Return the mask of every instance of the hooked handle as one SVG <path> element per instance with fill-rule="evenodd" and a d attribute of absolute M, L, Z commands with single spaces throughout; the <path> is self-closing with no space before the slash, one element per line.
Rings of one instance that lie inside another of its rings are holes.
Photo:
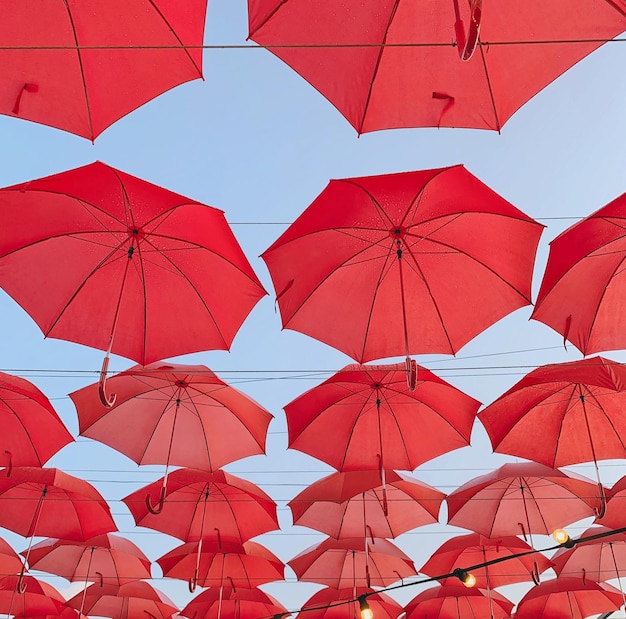
<path fill-rule="evenodd" d="M 189 591 L 190 593 L 194 593 L 196 589 L 197 585 L 198 575 L 198 571 L 197 568 L 194 572 L 194 576 L 193 577 L 189 579 L 188 584 Z"/>
<path fill-rule="evenodd" d="M 147 494 L 145 500 L 146 506 L 148 510 L 151 514 L 156 515 L 160 514 L 163 508 L 165 499 L 165 494 L 166 490 L 165 487 L 162 487 L 160 493 L 159 498 L 156 504 L 152 505 L 150 494 Z"/>
<path fill-rule="evenodd" d="M 601 483 L 597 483 L 598 488 L 600 501 L 600 508 L 593 508 L 597 519 L 601 519 L 605 516 L 607 504 L 606 496 L 605 493 L 604 488 Z"/>
<path fill-rule="evenodd" d="M 407 356 L 405 362 L 405 366 L 407 382 L 407 386 L 410 391 L 415 391 L 417 382 L 417 364 L 414 360 Z"/>
<path fill-rule="evenodd" d="M 106 391 L 106 380 L 108 369 L 109 362 L 109 358 L 108 353 L 104 358 L 100 374 L 99 382 L 98 386 L 100 399 L 103 406 L 109 408 L 113 406 L 116 400 L 116 394 L 112 394 L 109 396 L 107 396 Z"/>
<path fill-rule="evenodd" d="M 477 46 L 482 16 L 482 0 L 471 0 L 470 7 L 470 21 L 467 36 L 463 22 L 458 11 L 458 6 L 455 0 L 456 20 L 454 26 L 459 57 L 464 61 L 470 60 Z"/>
<path fill-rule="evenodd" d="M 24 579 L 25 566 L 23 564 L 16 583 L 16 592 L 19 594 L 24 594 L 27 588 L 27 584 Z"/>

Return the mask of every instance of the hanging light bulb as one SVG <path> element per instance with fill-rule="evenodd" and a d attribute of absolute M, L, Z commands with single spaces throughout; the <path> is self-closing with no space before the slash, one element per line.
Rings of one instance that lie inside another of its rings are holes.
<path fill-rule="evenodd" d="M 575 546 L 575 541 L 571 539 L 567 532 L 563 529 L 558 529 L 553 532 L 552 536 L 555 541 L 566 548 L 571 548 Z"/>
<path fill-rule="evenodd" d="M 453 572 L 453 575 L 459 579 L 465 586 L 469 588 L 474 587 L 476 583 L 476 579 L 474 575 L 460 568 L 456 568 Z"/>
<path fill-rule="evenodd" d="M 374 614 L 367 601 L 367 596 L 363 595 L 358 598 L 360 609 L 361 619 L 373 619 Z"/>

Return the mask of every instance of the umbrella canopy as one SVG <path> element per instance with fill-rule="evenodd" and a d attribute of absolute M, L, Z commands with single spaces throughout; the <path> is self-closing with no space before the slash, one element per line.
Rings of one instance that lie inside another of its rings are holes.
<path fill-rule="evenodd" d="M 0 525 L 25 537 L 38 536 L 50 536 L 76 541 L 83 541 L 92 537 L 117 530 L 107 503 L 97 490 L 89 483 L 53 468 L 14 467 L 10 477 L 0 476 Z"/>
<path fill-rule="evenodd" d="M 258 589 L 215 588 L 204 591 L 198 595 L 182 609 L 180 614 L 185 617 L 202 617 L 206 619 L 257 619 L 261 617 L 286 616 L 290 614 L 284 606 L 272 596 Z"/>
<path fill-rule="evenodd" d="M 602 507 L 597 485 L 587 478 L 573 473 L 567 474 L 540 464 L 531 462 L 507 464 L 487 474 L 471 480 L 447 496 L 448 514 L 448 524 L 469 529 L 492 538 L 502 535 L 551 534 L 557 529 L 595 514 Z"/>
<path fill-rule="evenodd" d="M 371 586 L 384 587 L 404 578 L 417 575 L 413 561 L 395 545 L 383 538 L 367 538 L 360 537 L 339 539 L 330 538 L 308 548 L 286 563 L 296 572 L 298 580 L 319 583 L 337 589 L 354 587 Z"/>
<path fill-rule="evenodd" d="M 566 70 L 606 41 L 626 30 L 626 9 L 621 1 L 585 0 L 573 8 L 569 2 L 553 0 L 546 12 L 545 3 L 535 0 L 514 7 L 495 2 L 414 2 L 410 0 L 332 0 L 324 2 L 277 2 L 273 0 L 249 0 L 249 37 L 275 54 L 309 82 L 339 110 L 359 133 L 391 128 L 448 126 L 499 130 L 517 109 Z"/>
<path fill-rule="evenodd" d="M 402 533 L 420 526 L 437 522 L 440 507 L 445 495 L 431 486 L 409 476 L 391 471 L 385 471 L 387 511 L 383 494 L 382 478 L 379 471 L 350 471 L 334 473 L 310 485 L 289 502 L 294 524 L 313 528 L 336 538 L 354 537 L 369 535 L 385 538 L 394 538 Z"/>
<path fill-rule="evenodd" d="M 602 351 L 622 349 L 626 347 L 626 311 L 626 296 L 624 292 L 623 264 L 626 257 L 626 192 L 591 215 L 570 227 L 550 243 L 550 252 L 533 313 L 531 317 L 553 328 L 585 355 Z"/>
<path fill-rule="evenodd" d="M 484 589 L 491 589 L 508 584 L 538 580 L 538 575 L 552 566 L 552 562 L 540 553 L 533 553 L 532 547 L 516 536 L 504 536 L 494 539 L 487 538 L 477 533 L 455 536 L 442 544 L 418 571 L 432 577 L 450 573 L 457 569 L 471 568 L 471 572 L 476 580 L 476 587 Z M 493 560 L 501 560 L 501 562 L 480 568 L 472 567 Z M 530 553 L 526 556 L 513 556 L 526 552 Z M 459 584 L 455 577 L 454 584 Z M 448 578 L 443 583 L 448 584 Z"/>
<path fill-rule="evenodd" d="M 194 0 L 185 3 L 184 9 L 164 0 L 94 0 L 88 3 L 67 0 L 63 2 L 14 2 L 6 8 L 0 29 L 0 60 L 1 72 L 0 113 L 56 127 L 93 140 L 112 123 L 158 95 L 182 83 L 202 77 L 202 49 L 207 0 Z"/>
<path fill-rule="evenodd" d="M 62 595 L 53 587 L 47 583 L 28 575 L 18 576 L 14 574 L 0 578 L 0 612 L 19 617 L 33 615 L 59 615 L 65 606 L 65 601 Z"/>
<path fill-rule="evenodd" d="M 155 619 L 169 619 L 173 614 L 178 612 L 176 605 L 164 594 L 144 581 L 133 581 L 120 586 L 103 584 L 102 587 L 98 584 L 91 585 L 85 592 L 81 592 L 67 601 L 67 605 L 77 609 L 83 608 L 86 614 L 117 619 L 146 619 L 146 614 Z"/>
<path fill-rule="evenodd" d="M 617 481 L 610 489 L 606 490 L 606 496 L 607 502 L 606 507 L 606 511 L 601 517 L 596 520 L 597 523 L 612 529 L 618 529 L 626 526 L 626 475 Z"/>
<path fill-rule="evenodd" d="M 243 542 L 204 538 L 200 550 L 199 561 L 197 560 L 200 542 L 191 542 L 178 546 L 157 560 L 165 577 L 187 580 L 202 587 L 219 587 L 226 583 L 236 589 L 243 588 L 251 589 L 266 583 L 284 579 L 284 565 L 282 561 L 262 545 L 251 541 Z"/>
<path fill-rule="evenodd" d="M 342 600 L 355 600 L 359 595 L 367 594 L 367 601 L 376 619 L 395 619 L 401 615 L 402 607 L 392 598 L 384 592 L 375 592 L 365 587 L 353 587 L 339 590 L 331 588 L 324 588 L 317 592 L 302 605 L 302 614 L 297 615 L 302 619 L 355 619 L 355 609 L 358 613 L 359 605 L 358 600 L 351 604 L 347 603 L 341 604 L 336 603 Z"/>
<path fill-rule="evenodd" d="M 3 452 L 9 468 L 13 466 L 42 466 L 63 447 L 74 440 L 45 395 L 34 385 L 25 379 L 0 372 L 0 425 L 2 432 L 0 443 L 0 456 Z"/>
<path fill-rule="evenodd" d="M 287 418 L 289 447 L 311 455 L 342 471 L 382 470 L 389 469 L 413 470 L 423 463 L 446 452 L 469 445 L 471 431 L 480 403 L 422 367 L 417 367 L 415 388 L 412 392 L 407 383 L 404 363 L 370 366 L 348 365 L 320 385 L 306 392 L 284 407 Z"/>
<path fill-rule="evenodd" d="M 103 534 L 81 542 L 51 538 L 41 541 L 30 548 L 28 567 L 60 576 L 70 581 L 93 581 L 103 584 L 121 585 L 133 581 L 151 577 L 150 561 L 142 551 L 130 540 L 115 534 Z"/>
<path fill-rule="evenodd" d="M 108 368 L 108 351 L 145 364 L 170 356 L 210 349 L 228 349 L 242 322 L 265 292 L 220 211 L 96 162 L 70 171 L 0 190 L 0 225 L 4 232 L 0 245 L 0 286 L 32 317 L 46 336 L 72 341 L 107 351 L 103 372 Z"/>
<path fill-rule="evenodd" d="M 204 365 L 165 364 L 158 362 L 144 367 L 136 366 L 109 379 L 108 383 L 117 396 L 113 407 L 104 406 L 99 397 L 99 384 L 94 384 L 70 394 L 78 413 L 80 434 L 100 441 L 125 454 L 139 464 L 160 464 L 185 466 L 212 471 L 228 463 L 247 456 L 264 453 L 268 425 L 273 417 L 268 411 L 242 393 L 223 382 Z"/>
<path fill-rule="evenodd" d="M 490 617 L 494 619 L 504 619 L 510 617 L 514 604 L 502 595 L 494 591 L 486 592 L 478 588 L 468 588 L 462 585 L 453 585 L 447 584 L 424 590 L 409 602 L 405 607 L 406 619 L 430 619 L 435 616 L 441 619 L 474 619 L 478 617 Z"/>
<path fill-rule="evenodd" d="M 368 177 L 334 180 L 262 256 L 271 274 L 284 327 L 305 333 L 342 351 L 360 363 L 393 356 L 427 353 L 452 354 L 500 318 L 530 303 L 531 281 L 535 252 L 543 227 L 490 189 L 460 165 L 445 168 Z"/>
<path fill-rule="evenodd" d="M 187 542 L 198 541 L 216 529 L 223 538 L 231 538 L 242 542 L 266 532 L 279 529 L 276 512 L 276 503 L 255 484 L 220 470 L 212 473 L 190 469 L 177 469 L 170 474 L 163 509 L 159 515 L 152 513 L 147 504 L 150 496 L 158 496 L 163 484 L 161 479 L 136 491 L 123 499 L 138 526 L 142 526 L 166 533 Z"/>
<path fill-rule="evenodd" d="M 607 459 L 626 458 L 626 420 L 622 414 L 626 403 L 626 366 L 600 357 L 594 357 L 571 362 L 542 366 L 532 371 L 478 415 L 490 438 L 494 451 L 530 459 L 554 468 L 568 465 Z"/>
<path fill-rule="evenodd" d="M 580 578 L 560 577 L 542 583 L 530 589 L 518 603 L 515 615 L 516 619 L 581 619 L 602 613 L 618 610 L 622 602 L 621 593 L 615 588 L 605 583 L 597 583 L 590 580 L 584 581 Z"/>
<path fill-rule="evenodd" d="M 581 534 L 580 538 L 592 537 L 599 534 L 606 535 L 600 539 L 594 539 L 578 542 L 574 548 L 562 548 L 556 551 L 552 558 L 555 572 L 560 576 L 573 576 L 587 578 L 596 582 L 601 582 L 626 576 L 626 532 L 611 534 L 611 529 L 601 526 L 595 526 L 588 529 Z"/>
<path fill-rule="evenodd" d="M 22 571 L 23 564 L 22 560 L 6 540 L 0 537 L 0 574 L 7 575 L 17 574 Z"/>

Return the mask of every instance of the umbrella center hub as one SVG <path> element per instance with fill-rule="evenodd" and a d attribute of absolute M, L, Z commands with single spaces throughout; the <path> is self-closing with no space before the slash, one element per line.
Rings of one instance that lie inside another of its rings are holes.
<path fill-rule="evenodd" d="M 406 228 L 399 226 L 394 226 L 389 230 L 390 235 L 395 241 L 399 242 L 403 240 L 406 234 Z"/>
<path fill-rule="evenodd" d="M 175 384 L 175 386 L 181 388 L 181 389 L 185 389 L 188 385 L 188 384 L 186 381 L 182 380 L 177 380 Z"/>
<path fill-rule="evenodd" d="M 127 230 L 129 238 L 131 242 L 140 240 L 146 235 L 143 229 L 137 226 L 129 226 Z"/>

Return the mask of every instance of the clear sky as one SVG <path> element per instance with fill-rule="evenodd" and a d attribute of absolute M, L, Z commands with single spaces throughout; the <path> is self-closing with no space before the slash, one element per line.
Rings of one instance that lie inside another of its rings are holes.
<path fill-rule="evenodd" d="M 273 56 L 262 49 L 211 49 L 204 52 L 204 78 L 174 89 L 125 117 L 102 134 L 95 144 L 64 132 L 7 117 L 0 117 L 0 186 L 8 186 L 100 160 L 129 173 L 225 211 L 226 216 L 256 272 L 270 294 L 257 305 L 236 338 L 231 352 L 209 352 L 176 359 L 180 362 L 202 363 L 264 405 L 276 417 L 270 426 L 266 456 L 258 456 L 225 467 L 262 486 L 278 503 L 283 531 L 258 538 L 285 561 L 324 536 L 292 526 L 287 500 L 331 469 L 309 457 L 288 450 L 283 406 L 351 361 L 346 356 L 303 335 L 281 329 L 268 272 L 259 256 L 332 179 L 432 168 L 460 163 L 524 212 L 546 225 L 537 259 L 534 292 L 536 296 L 550 240 L 568 226 L 626 191 L 624 43 L 611 43 L 583 61 L 524 106 L 498 133 L 475 130 L 425 129 L 385 131 L 359 136 L 327 100 Z M 455 358 L 439 356 L 418 357 L 417 361 L 487 405 L 536 365 L 581 358 L 575 348 L 563 349 L 561 336 L 541 324 L 529 321 L 530 306 L 500 321 L 461 350 Z M 77 414 L 67 394 L 96 380 L 103 353 L 82 346 L 43 338 L 37 327 L 13 301 L 0 291 L 0 369 L 27 377 L 48 395 L 71 432 L 77 435 Z M 93 482 L 110 502 L 121 532 L 130 536 L 153 561 L 180 542 L 145 529 L 135 529 L 121 498 L 161 475 L 161 467 L 141 468 L 103 445 L 80 438 L 48 463 Z M 414 475 L 448 493 L 470 478 L 501 465 L 507 458 L 492 455 L 486 434 L 477 423 L 471 446 L 421 466 Z M 245 0 L 210 0 L 205 39 L 208 45 L 243 44 L 248 31 Z M 397 542 L 421 566 L 440 543 L 459 532 L 438 524 L 399 537 Z M 296 610 L 317 587 L 297 583 L 289 568 L 287 582 L 262 587 Z M 156 584 L 182 606 L 191 598 L 184 583 L 162 580 L 155 564 Z M 601 468 L 608 484 L 622 475 L 622 469 L 609 463 Z M 411 587 L 396 596 L 402 604 L 424 588 Z M 110 367 L 118 372 L 133 362 L 115 356 Z M 9 533 L 7 537 L 19 551 L 27 544 Z M 593 467 L 578 467 L 578 471 L 593 477 Z M 606 355 L 624 361 L 623 352 Z M 517 600 L 521 589 L 507 592 Z"/>

